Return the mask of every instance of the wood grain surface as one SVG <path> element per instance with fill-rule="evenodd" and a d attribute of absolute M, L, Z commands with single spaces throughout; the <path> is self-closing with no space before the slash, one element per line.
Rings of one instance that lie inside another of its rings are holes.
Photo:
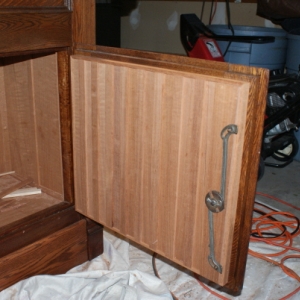
<path fill-rule="evenodd" d="M 56 192 L 63 195 L 62 163 L 61 152 L 60 119 L 58 83 L 57 58 L 55 54 L 33 58 L 29 57 L 21 58 L 20 57 L 5 59 L 1 68 L 0 74 L 1 84 L 4 89 L 2 92 L 4 97 L 0 98 L 0 104 L 3 109 L 0 113 L 4 129 L 0 139 L 1 147 L 0 161 L 4 163 L 0 165 L 0 172 L 14 171 L 21 176 L 26 177 L 30 175 L 38 185 L 43 186 Z"/>
<path fill-rule="evenodd" d="M 229 294 L 239 295 L 242 291 L 249 243 L 249 236 L 252 224 L 252 214 L 255 196 L 262 135 L 264 119 L 264 113 L 266 105 L 266 96 L 268 88 L 269 70 L 265 69 L 199 59 L 195 59 L 182 56 L 126 49 L 97 46 L 78 45 L 77 54 L 93 57 L 104 58 L 121 62 L 128 62 L 138 64 L 160 67 L 166 67 L 176 70 L 183 70 L 187 72 L 198 73 L 215 76 L 221 76 L 231 78 L 242 78 L 250 83 L 249 97 L 245 130 L 245 137 L 243 149 L 242 168 L 240 183 L 236 187 L 239 191 L 239 200 L 237 204 L 237 213 L 235 218 L 233 246 L 231 252 L 231 259 L 229 275 L 229 282 L 223 287 L 217 286 Z"/>
<path fill-rule="evenodd" d="M 65 1 L 67 0 L 0 0 L 0 8 L 5 7 L 3 8 L 11 7 L 15 8 L 20 7 L 24 8 L 27 7 L 35 7 L 33 8 L 42 7 L 65 7 L 67 4 L 69 0 Z"/>
<path fill-rule="evenodd" d="M 0 130 L 0 136 L 1 152 L 0 159 L 1 173 L 6 172 L 12 171 L 12 163 L 9 142 L 8 118 L 7 109 L 7 102 L 5 101 L 6 97 L 5 91 L 4 72 L 4 68 L 0 66 L 0 118 L 0 122 L 2 130 Z"/>
<path fill-rule="evenodd" d="M 96 26 L 95 28 L 96 20 L 95 21 L 96 15 L 95 13 L 96 9 L 96 4 L 95 0 L 77 0 L 73 2 L 72 25 L 72 38 L 73 44 L 76 48 L 77 43 L 78 44 L 95 45 L 96 41 Z"/>
<path fill-rule="evenodd" d="M 42 211 L 49 207 L 57 205 L 63 201 L 62 196 L 54 194 L 43 189 L 42 193 L 35 195 L 18 196 L 10 198 L 6 198 L 0 199 L 0 232 L 6 227 L 14 223 L 25 219 L 32 215 Z M 33 187 L 32 178 L 24 179 L 17 178 L 14 174 L 0 177 L 0 195 L 6 195 L 12 191 L 16 191 L 18 188 L 25 187 Z"/>
<path fill-rule="evenodd" d="M 61 146 L 62 158 L 63 179 L 64 199 L 69 202 L 74 203 L 74 185 L 73 162 L 72 130 L 71 107 L 70 78 L 70 74 L 69 51 L 59 51 L 57 54 L 58 78 L 59 103 L 60 119 Z"/>
<path fill-rule="evenodd" d="M 206 76 L 167 69 L 112 61 L 75 56 L 72 60 L 72 85 L 74 154 L 76 209 L 85 215 L 213 281 L 223 285 L 228 281 L 228 276 L 233 239 L 232 230 L 234 226 L 238 199 L 238 187 L 241 174 L 241 163 L 250 83 L 245 80 L 234 80 L 216 76 Z M 220 136 L 221 131 L 227 124 L 234 124 L 238 126 L 239 133 L 230 138 L 226 209 L 215 216 L 215 227 L 223 230 L 215 230 L 216 240 L 216 256 L 224 268 L 223 274 L 219 274 L 210 267 L 207 260 L 209 250 L 208 223 L 208 212 L 204 201 L 206 193 L 211 190 L 220 190 L 222 161 L 222 140 Z"/>
<path fill-rule="evenodd" d="M 7 13 L 1 10 L 0 13 L 0 51 L 1 55 L 12 52 L 34 50 L 50 48 L 71 46 L 71 12 L 67 11 L 35 11 L 27 13 L 25 12 L 13 12 Z"/>
<path fill-rule="evenodd" d="M 0 268 L 2 272 L 2 275 L 0 279 L 0 290 L 5 288 L 14 283 L 22 279 L 35 275 L 47 273 L 48 274 L 55 274 L 64 273 L 75 265 L 85 262 L 88 258 L 86 248 L 87 239 L 86 232 L 86 220 L 82 220 L 42 239 L 3 257 L 0 260 Z"/>
<path fill-rule="evenodd" d="M 26 179 L 22 181 L 18 182 L 12 186 L 6 189 L 0 193 L 0 200 L 4 197 L 8 195 L 13 192 L 17 191 L 17 190 L 26 186 L 27 185 L 32 183 L 34 181 L 30 178 Z"/>
<path fill-rule="evenodd" d="M 7 255 L 34 242 L 68 226 L 80 220 L 80 215 L 66 202 L 60 202 L 60 205 L 53 206 L 40 212 L 38 218 L 36 213 L 34 216 L 31 214 L 30 218 L 27 218 L 27 222 L 23 220 L 16 226 L 12 226 L 12 223 L 5 227 L 10 230 L 3 231 L 4 227 L 2 225 L 0 232 L 0 241 L 1 245 L 0 252 L 0 258 Z"/>

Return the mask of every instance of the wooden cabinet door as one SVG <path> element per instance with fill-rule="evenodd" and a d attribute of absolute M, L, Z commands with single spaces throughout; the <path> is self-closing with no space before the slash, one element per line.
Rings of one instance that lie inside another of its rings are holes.
<path fill-rule="evenodd" d="M 180 57 L 123 50 L 112 50 L 108 53 L 106 48 L 96 47 L 90 51 L 79 51 L 71 57 L 72 108 L 76 210 L 79 212 L 147 248 L 156 252 L 234 293 L 238 293 L 242 287 L 246 261 L 257 175 L 259 154 L 268 77 L 266 70 Z M 214 209 L 224 199 L 224 209 Z"/>

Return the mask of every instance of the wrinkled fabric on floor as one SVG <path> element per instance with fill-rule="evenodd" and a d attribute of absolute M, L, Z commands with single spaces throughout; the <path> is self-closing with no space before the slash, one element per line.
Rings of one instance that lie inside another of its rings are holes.
<path fill-rule="evenodd" d="M 0 293 L 0 300 L 50 300 L 57 299 L 88 300 L 93 299 L 118 300 L 122 299 L 126 300 L 145 299 L 153 300 L 172 299 L 169 289 L 173 292 L 178 299 L 182 300 L 205 299 L 212 300 L 219 299 L 199 285 L 192 273 L 162 258 L 158 257 L 156 264 L 161 280 L 154 276 L 152 265 L 152 253 L 137 245 L 119 237 L 112 232 L 104 231 L 104 253 L 93 260 L 85 263 L 74 268 L 64 275 L 51 276 L 47 275 L 35 276 L 17 283 Z M 228 299 L 246 300 L 278 300 L 295 290 L 300 285 L 297 281 L 287 276 L 280 268 L 260 259 L 248 256 L 244 286 L 241 296 L 233 297 L 224 293 L 217 292 Z M 251 243 L 250 248 L 256 251 L 265 252 L 270 250 L 268 245 Z M 300 262 L 292 260 L 285 262 L 287 266 L 293 269 L 296 273 L 300 274 Z M 300 247 L 300 240 L 299 235 L 294 242 L 294 247 Z M 300 292 L 288 299 L 294 300 L 300 299 Z"/>

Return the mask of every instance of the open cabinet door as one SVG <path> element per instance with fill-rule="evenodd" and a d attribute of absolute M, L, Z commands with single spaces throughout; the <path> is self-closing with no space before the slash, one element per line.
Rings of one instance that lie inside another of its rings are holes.
<path fill-rule="evenodd" d="M 147 248 L 154 251 L 217 284 L 226 287 L 233 293 L 239 293 L 242 287 L 246 261 L 257 176 L 263 119 L 268 79 L 267 70 L 165 55 L 135 51 L 110 49 L 103 47 L 95 47 L 91 51 L 78 50 L 71 58 L 72 107 L 76 210 L 94 220 Z"/>

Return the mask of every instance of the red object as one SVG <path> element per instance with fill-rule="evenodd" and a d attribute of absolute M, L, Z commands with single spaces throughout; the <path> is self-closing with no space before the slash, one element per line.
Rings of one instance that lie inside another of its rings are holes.
<path fill-rule="evenodd" d="M 188 56 L 190 57 L 211 60 L 224 62 L 224 59 L 221 51 L 218 45 L 214 39 L 208 38 L 204 36 L 200 36 L 196 42 L 195 45 L 191 51 L 188 51 Z"/>

